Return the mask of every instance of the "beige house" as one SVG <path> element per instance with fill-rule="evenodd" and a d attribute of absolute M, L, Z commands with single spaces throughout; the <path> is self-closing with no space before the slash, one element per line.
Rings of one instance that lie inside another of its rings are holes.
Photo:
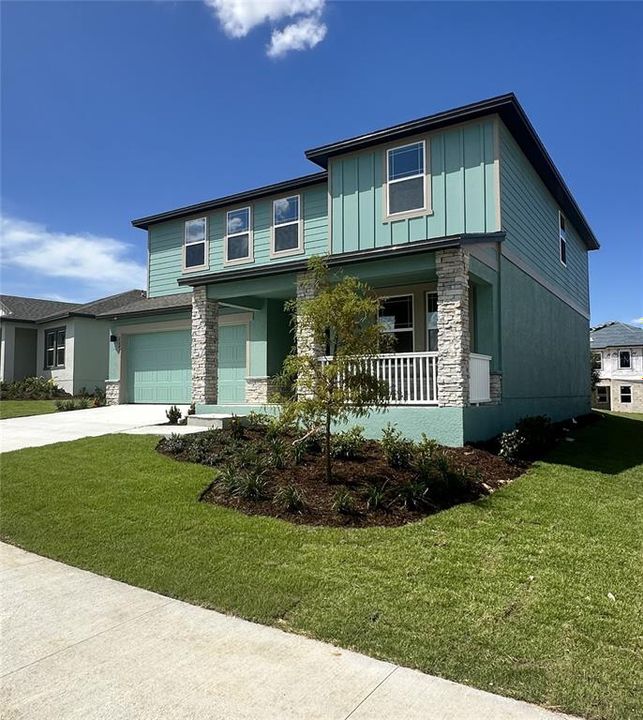
<path fill-rule="evenodd" d="M 643 329 L 620 322 L 610 322 L 592 329 L 590 333 L 590 345 L 595 365 L 599 370 L 599 380 L 593 393 L 593 406 L 598 409 L 606 409 L 618 412 L 636 412 L 643 413 Z"/>

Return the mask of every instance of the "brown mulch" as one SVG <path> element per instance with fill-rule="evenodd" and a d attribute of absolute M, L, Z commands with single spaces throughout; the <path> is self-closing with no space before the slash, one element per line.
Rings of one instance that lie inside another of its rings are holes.
<path fill-rule="evenodd" d="M 270 468 L 266 473 L 268 484 L 267 500 L 251 500 L 230 496 L 214 481 L 201 494 L 201 501 L 233 508 L 247 514 L 277 517 L 298 524 L 345 527 L 392 526 L 403 525 L 457 504 L 474 500 L 496 490 L 519 476 L 525 470 L 509 464 L 499 457 L 483 449 L 467 446 L 460 448 L 440 448 L 454 469 L 465 470 L 476 480 L 467 496 L 443 498 L 430 497 L 420 509 L 406 509 L 398 499 L 399 488 L 416 479 L 416 473 L 411 469 L 394 469 L 389 466 L 378 442 L 368 440 L 361 457 L 355 460 L 333 459 L 333 483 L 325 482 L 324 459 L 320 453 L 307 453 L 302 463 L 281 469 Z M 276 506 L 271 499 L 278 489 L 293 484 L 304 494 L 306 508 L 300 512 L 288 512 Z M 372 485 L 385 487 L 387 498 L 386 509 L 368 510 L 365 496 L 366 490 Z M 351 495 L 356 511 L 349 514 L 340 513 L 333 506 L 338 492 L 345 490 Z M 246 429 L 243 444 L 261 441 L 261 432 Z M 188 452 L 170 456 L 178 460 L 193 461 Z M 219 463 L 212 457 L 203 459 L 202 463 L 215 466 Z M 220 431 L 221 447 L 225 447 L 227 431 Z"/>

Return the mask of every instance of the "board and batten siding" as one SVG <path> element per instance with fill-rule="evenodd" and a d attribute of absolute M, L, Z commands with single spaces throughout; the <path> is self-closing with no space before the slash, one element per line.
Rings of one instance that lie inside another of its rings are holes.
<path fill-rule="evenodd" d="M 303 222 L 303 255 L 285 255 L 281 257 L 271 257 L 272 202 L 280 196 L 261 199 L 246 205 L 237 205 L 207 214 L 209 245 L 209 268 L 192 273 L 183 273 L 183 246 L 185 218 L 152 225 L 149 230 L 149 293 L 151 297 L 191 291 L 191 287 L 184 287 L 177 284 L 177 278 L 209 272 L 223 272 L 227 270 L 291 261 L 299 257 L 326 254 L 328 250 L 328 218 L 327 185 L 325 183 L 302 189 L 299 193 L 292 191 L 289 195 L 299 194 L 301 198 L 301 207 Z M 253 241 L 253 261 L 241 264 L 223 265 L 226 210 L 249 205 L 252 209 Z"/>
<path fill-rule="evenodd" d="M 503 247 L 521 257 L 549 281 L 565 292 L 589 312 L 588 252 L 586 247 L 568 218 L 566 218 L 567 244 L 567 266 L 560 262 L 559 233 L 559 206 L 504 124 L 499 121 L 500 157 L 500 193 L 502 229 L 507 232 Z"/>
<path fill-rule="evenodd" d="M 332 253 L 338 253 L 389 246 L 462 233 L 491 232 L 498 230 L 497 203 L 496 154 L 493 117 L 439 132 L 418 136 L 387 146 L 383 146 L 331 159 L 329 165 L 332 226 Z M 394 220 L 384 218 L 386 149 L 426 139 L 430 172 L 430 196 L 431 212 L 421 216 Z"/>

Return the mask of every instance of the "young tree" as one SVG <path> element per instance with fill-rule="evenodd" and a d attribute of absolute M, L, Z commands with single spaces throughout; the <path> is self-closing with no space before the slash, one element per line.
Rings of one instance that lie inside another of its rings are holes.
<path fill-rule="evenodd" d="M 332 283 L 326 260 L 318 257 L 311 259 L 304 283 L 304 292 L 288 304 L 298 339 L 298 348 L 284 361 L 284 376 L 291 379 L 294 392 L 282 399 L 283 413 L 287 419 L 297 421 L 312 430 L 324 430 L 325 473 L 327 482 L 332 481 L 332 429 L 334 424 L 365 416 L 386 406 L 389 399 L 389 388 L 386 382 L 377 379 L 373 373 L 375 365 L 372 359 L 386 347 L 388 336 L 384 334 L 378 320 L 379 301 L 369 287 L 354 277 L 340 276 Z"/>

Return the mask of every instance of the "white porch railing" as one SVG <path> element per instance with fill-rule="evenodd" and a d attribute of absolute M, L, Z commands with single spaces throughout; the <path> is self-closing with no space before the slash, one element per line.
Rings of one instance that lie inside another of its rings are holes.
<path fill-rule="evenodd" d="M 437 389 L 437 352 L 415 352 L 413 353 L 394 353 L 378 355 L 371 358 L 363 358 L 355 362 L 366 363 L 370 373 L 380 380 L 386 381 L 390 390 L 390 404 L 397 405 L 437 405 L 438 400 Z M 331 358 L 323 357 L 319 360 L 323 363 L 328 363 Z"/>
<path fill-rule="evenodd" d="M 469 402 L 473 404 L 476 403 L 490 402 L 490 367 L 491 357 L 475 353 L 471 353 L 470 358 L 470 383 Z"/>

